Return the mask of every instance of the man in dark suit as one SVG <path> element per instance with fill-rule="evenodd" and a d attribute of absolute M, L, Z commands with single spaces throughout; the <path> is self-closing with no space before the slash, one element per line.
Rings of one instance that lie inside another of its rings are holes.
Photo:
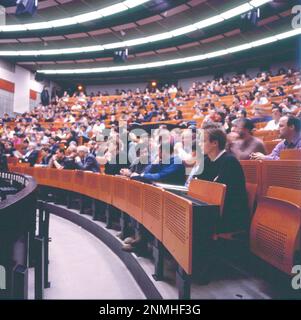
<path fill-rule="evenodd" d="M 46 87 L 46 85 L 43 89 L 43 91 L 41 93 L 41 102 L 43 106 L 48 106 L 50 102 L 49 92 L 48 91 Z"/>
<path fill-rule="evenodd" d="M 248 211 L 248 204 L 244 173 L 238 160 L 232 155 L 225 151 L 225 147 L 227 138 L 223 129 L 212 126 L 204 130 L 204 144 L 203 149 L 205 155 L 203 172 L 195 177 L 199 179 L 225 184 L 227 186 L 222 216 L 218 228 L 217 232 L 229 232 L 245 230 L 247 225 Z"/>
<path fill-rule="evenodd" d="M 77 169 L 80 170 L 96 172 L 100 172 L 100 168 L 95 156 L 90 153 L 88 148 L 84 146 L 79 146 L 77 149 L 78 156 L 75 159 L 75 164 Z"/>
<path fill-rule="evenodd" d="M 65 149 L 63 148 L 61 148 L 57 150 L 55 155 L 53 155 L 49 161 L 48 166 L 50 168 L 55 168 L 60 170 L 65 169 L 66 169 L 66 163 L 67 159 L 65 155 Z"/>
<path fill-rule="evenodd" d="M 59 148 L 59 145 L 53 137 L 50 137 L 49 140 L 49 145 L 50 143 L 49 149 L 49 153 L 53 155 L 54 155 Z"/>

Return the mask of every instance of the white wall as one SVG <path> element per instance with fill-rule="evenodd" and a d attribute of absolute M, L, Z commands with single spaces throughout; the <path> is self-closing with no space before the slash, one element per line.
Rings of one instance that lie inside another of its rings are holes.
<path fill-rule="evenodd" d="M 23 113 L 29 110 L 29 101 L 30 79 L 30 73 L 26 70 L 20 67 L 16 66 L 16 69 L 15 74 L 18 76 L 14 78 L 15 85 L 14 102 L 14 112 L 21 113 Z"/>
<path fill-rule="evenodd" d="M 4 110 L 10 114 L 14 113 L 23 113 L 30 110 L 30 104 L 31 106 L 35 103 L 39 103 L 39 94 L 43 88 L 43 83 L 40 83 L 34 80 L 34 76 L 33 73 L 17 65 L 13 65 L 0 59 L 0 78 L 11 82 L 15 84 L 15 93 L 3 93 L 1 89 L 1 91 L 3 94 L 3 99 L 0 98 L 0 115 L 4 114 Z M 38 94 L 38 98 L 35 102 L 30 99 L 30 90 L 35 90 Z M 9 94 L 9 98 L 5 97 Z"/>
<path fill-rule="evenodd" d="M 39 93 L 41 93 L 43 89 L 43 83 L 41 83 L 31 79 L 30 82 L 30 89 L 35 91 Z"/>
<path fill-rule="evenodd" d="M 13 114 L 13 112 L 14 94 L 10 92 L 0 89 L 0 117 L 2 117 L 5 113 L 9 113 L 7 114 L 11 115 Z"/>
<path fill-rule="evenodd" d="M 9 115 L 13 115 L 14 101 L 14 93 L 6 91 L 7 90 L 0 90 L 0 116 L 3 116 L 4 113 L 8 113 Z M 5 62 L 1 60 L 0 61 L 0 79 L 3 79 L 12 82 L 12 74 L 14 71 L 14 65 Z"/>

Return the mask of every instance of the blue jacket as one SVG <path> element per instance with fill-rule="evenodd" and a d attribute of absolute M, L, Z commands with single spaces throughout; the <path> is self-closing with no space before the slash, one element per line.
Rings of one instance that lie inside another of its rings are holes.
<path fill-rule="evenodd" d="M 146 167 L 142 176 L 144 180 L 151 182 L 159 182 L 178 185 L 184 185 L 185 181 L 185 168 L 181 161 L 178 157 L 170 157 L 170 164 L 162 164 L 164 163 L 156 164 L 151 164 Z"/>
<path fill-rule="evenodd" d="M 82 162 L 77 162 L 76 164 L 76 168 L 80 170 L 96 172 L 100 172 L 100 167 L 96 159 L 92 154 L 88 154 L 84 159 Z"/>

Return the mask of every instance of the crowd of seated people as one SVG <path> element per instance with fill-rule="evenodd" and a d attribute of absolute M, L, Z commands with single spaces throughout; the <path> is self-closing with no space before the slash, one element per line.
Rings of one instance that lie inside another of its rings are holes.
<path fill-rule="evenodd" d="M 6 113 L 1 120 L 2 125 L 0 133 L 3 142 L 13 143 L 12 149 L 23 144 L 25 139 L 36 144 L 38 148 L 50 145 L 49 152 L 54 155 L 53 145 L 62 143 L 68 146 L 72 141 L 77 142 L 81 137 L 81 144 L 93 140 L 99 143 L 102 139 L 102 133 L 105 127 L 118 127 L 121 121 L 128 124 L 174 120 L 185 123 L 201 123 L 203 126 L 213 122 L 221 122 L 229 133 L 233 120 L 241 117 L 250 119 L 253 123 L 257 120 L 269 121 L 263 130 L 278 130 L 280 116 L 287 114 L 293 114 L 300 117 L 300 94 L 298 90 L 300 86 L 300 74 L 290 69 L 286 71 L 282 69 L 278 72 L 282 76 L 281 85 L 270 82 L 274 75 L 268 72 L 262 72 L 252 79 L 247 75 L 238 75 L 226 79 L 222 78 L 204 82 L 194 82 L 186 92 L 181 88 L 174 86 L 157 89 L 150 89 L 131 91 L 121 91 L 119 96 L 110 97 L 106 94 L 100 93 L 87 95 L 83 92 L 70 95 L 65 91 L 61 97 L 57 96 L 57 90 L 48 95 L 45 87 L 41 96 L 42 103 L 31 111 L 12 118 Z M 268 115 L 264 113 L 261 107 L 271 103 L 271 111 Z M 191 101 L 191 108 L 182 109 Z M 297 91 L 287 92 L 288 87 Z M 277 97 L 277 103 L 272 99 Z M 193 120 L 202 120 L 199 122 Z"/>
<path fill-rule="evenodd" d="M 0 132 L 3 152 L 8 158 L 34 166 L 42 166 L 56 169 L 81 170 L 124 176 L 147 183 L 161 182 L 188 186 L 193 177 L 225 183 L 228 187 L 225 209 L 234 215 L 246 209 L 233 209 L 232 202 L 239 198 L 241 205 L 245 208 L 245 198 L 244 179 L 238 160 L 253 159 L 257 160 L 268 159 L 279 160 L 281 150 L 289 148 L 301 149 L 300 122 L 301 112 L 300 73 L 290 70 L 280 70 L 280 80 L 274 85 L 272 81 L 274 75 L 264 72 L 252 79 L 245 75 L 238 75 L 228 79 L 221 78 L 205 82 L 194 82 L 187 92 L 174 86 L 151 90 L 122 91 L 119 96 L 110 97 L 106 94 L 88 95 L 82 92 L 71 96 L 66 92 L 61 97 L 55 96 L 49 102 L 44 91 L 42 104 L 31 111 L 13 118 L 6 114 L 1 120 Z M 282 139 L 269 155 L 261 138 L 254 136 L 254 132 L 261 132 L 279 129 L 278 139 Z M 203 174 L 197 174 L 198 159 L 194 157 L 199 127 L 205 130 L 203 151 L 205 155 Z M 159 123 L 159 127 L 150 134 L 131 131 L 133 124 L 143 127 L 143 123 Z M 226 213 L 225 231 L 244 224 L 242 215 L 241 220 Z M 177 127 L 169 132 L 166 122 L 176 120 Z M 263 122 L 264 126 L 260 128 L 256 126 L 258 122 Z M 167 145 L 169 153 L 165 156 Z M 238 182 L 232 184 L 233 179 Z M 270 109 L 265 108 L 270 104 Z M 235 175 L 230 174 L 235 171 Z"/>
<path fill-rule="evenodd" d="M 104 164 L 110 172 L 110 153 L 114 153 L 109 141 L 116 139 L 120 127 L 127 125 L 125 130 L 129 131 L 132 124 L 176 120 L 182 129 L 191 126 L 204 127 L 213 123 L 220 123 L 228 134 L 228 150 L 234 153 L 238 159 L 246 159 L 263 157 L 266 153 L 262 141 L 252 135 L 258 119 L 265 123 L 265 127 L 257 128 L 261 131 L 279 130 L 282 117 L 291 115 L 300 118 L 301 114 L 300 100 L 300 73 L 290 69 L 286 71 L 282 68 L 279 72 L 282 85 L 272 83 L 273 75 L 267 72 L 262 72 L 252 79 L 248 76 L 243 74 L 234 76 L 230 79 L 221 78 L 205 82 L 194 82 L 187 92 L 174 86 L 142 91 L 121 91 L 119 96 L 111 97 L 100 93 L 88 95 L 82 92 L 71 96 L 66 92 L 60 97 L 56 96 L 57 91 L 51 93 L 51 99 L 45 87 L 41 97 L 42 103 L 31 111 L 12 118 L 6 113 L 1 120 L 2 125 L 0 128 L 1 140 L 5 148 L 5 153 L 11 157 L 17 157 L 23 162 L 28 162 L 32 166 L 36 164 L 48 165 L 52 167 L 63 168 L 51 158 L 56 155 L 57 149 L 65 148 L 65 154 L 69 153 L 77 160 L 73 166 L 69 164 L 69 168 L 86 168 L 82 164 L 85 158 L 99 157 L 100 164 Z M 79 153 L 70 152 L 70 147 L 88 144 L 89 151 L 87 156 L 79 158 Z M 260 107 L 271 103 L 271 112 L 265 115 Z M 107 127 L 112 127 L 109 137 L 102 134 Z M 295 91 L 286 94 L 288 86 Z M 106 157 L 100 161 L 104 153 L 107 148 Z M 183 109 L 188 102 L 192 107 Z M 279 138 L 286 139 L 286 135 L 281 134 Z M 273 102 L 272 97 L 277 97 L 277 102 Z M 186 109 L 190 111 L 188 120 Z M 94 165 L 93 171 L 98 171 Z M 292 143 L 287 146 L 292 147 Z"/>

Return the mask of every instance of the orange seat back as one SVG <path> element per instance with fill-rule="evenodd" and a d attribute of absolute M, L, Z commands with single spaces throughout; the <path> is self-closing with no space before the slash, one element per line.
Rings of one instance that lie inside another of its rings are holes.
<path fill-rule="evenodd" d="M 224 203 L 226 190 L 226 185 L 224 184 L 208 181 L 196 179 L 195 179 L 190 182 L 189 186 L 188 195 L 198 200 L 208 203 L 208 204 L 217 205 L 220 207 L 220 212 L 222 215 Z"/>
<path fill-rule="evenodd" d="M 163 199 L 163 210 L 164 214 L 163 225 L 163 244 L 168 250 L 179 264 L 186 272 L 188 274 L 192 274 L 192 256 L 193 224 L 193 215 L 192 202 L 179 196 L 169 192 L 164 192 Z"/>
<path fill-rule="evenodd" d="M 267 192 L 266 196 L 270 198 L 278 199 L 293 203 L 294 204 L 300 207 L 301 207 L 301 190 L 294 189 L 276 186 L 269 186 Z"/>
<path fill-rule="evenodd" d="M 283 160 L 301 160 L 301 149 L 285 149 L 280 152 L 280 159 Z"/>
<path fill-rule="evenodd" d="M 295 252 L 298 244 L 301 216 L 300 207 L 294 204 L 280 200 L 268 198 L 266 197 L 261 199 L 258 204 L 257 208 L 252 221 L 250 233 L 250 246 L 252 253 L 259 257 L 273 266 L 287 274 L 291 274 L 292 268 L 295 262 L 294 259 Z"/>

